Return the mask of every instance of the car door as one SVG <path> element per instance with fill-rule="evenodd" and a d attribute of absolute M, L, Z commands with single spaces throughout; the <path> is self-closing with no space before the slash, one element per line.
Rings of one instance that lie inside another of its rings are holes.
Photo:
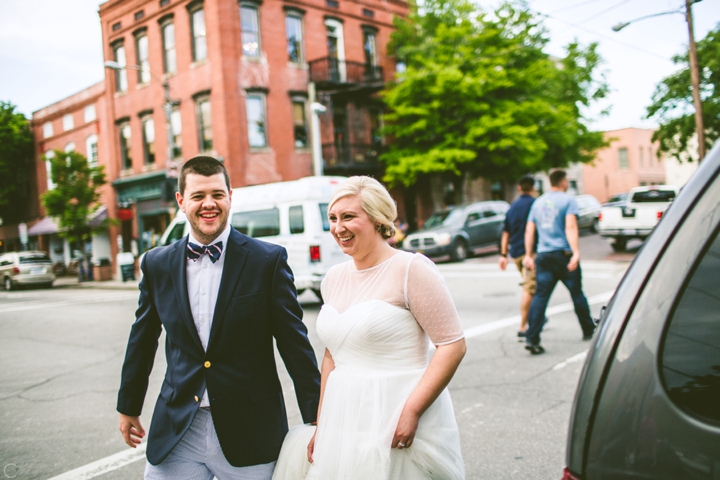
<path fill-rule="evenodd" d="M 472 211 L 466 215 L 466 219 L 463 228 L 468 235 L 470 240 L 470 244 L 469 246 L 471 249 L 482 244 L 482 230 L 483 225 L 481 212 L 476 211 Z"/>
<path fill-rule="evenodd" d="M 648 275 L 615 343 L 595 404 L 596 411 L 589 421 L 582 479 L 720 479 L 720 320 L 720 297 L 717 286 L 717 273 L 720 268 L 720 218 L 716 213 L 720 207 L 720 200 L 716 194 L 720 186 L 720 177 L 716 176 L 699 200 L 684 215 L 684 219 L 667 243 L 656 249 L 658 259 L 655 267 Z M 597 341 L 600 346 L 619 322 L 613 321 L 601 327 Z M 633 300 L 621 297 L 612 301 L 623 303 Z M 575 405 L 576 412 L 585 407 Z M 644 248 L 657 247 L 657 242 Z M 575 448 L 572 441 L 568 448 Z"/>
<path fill-rule="evenodd" d="M 482 212 L 483 217 L 482 234 L 482 245 L 494 245 L 498 243 L 500 239 L 501 232 L 504 216 L 500 215 L 492 206 L 485 206 Z"/>

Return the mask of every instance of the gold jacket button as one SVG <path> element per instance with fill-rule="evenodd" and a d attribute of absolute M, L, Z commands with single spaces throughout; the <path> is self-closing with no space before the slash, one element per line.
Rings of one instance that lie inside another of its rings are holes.
<path fill-rule="evenodd" d="M 199 402 L 199 398 L 198 396 L 194 396 L 195 401 L 198 402 Z"/>
<path fill-rule="evenodd" d="M 211 362 L 210 361 L 206 361 L 204 364 L 205 369 L 206 368 L 210 368 L 211 364 Z"/>

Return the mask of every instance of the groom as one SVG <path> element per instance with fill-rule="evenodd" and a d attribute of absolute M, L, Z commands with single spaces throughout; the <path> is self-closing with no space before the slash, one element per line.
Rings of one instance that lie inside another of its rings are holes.
<path fill-rule="evenodd" d="M 211 157 L 199 156 L 186 161 L 180 173 L 177 201 L 191 226 L 190 235 L 170 245 L 148 251 L 142 263 L 139 304 L 127 347 L 118 399 L 119 427 L 126 443 L 134 449 L 145 435 L 140 416 L 161 331 L 165 328 L 167 369 L 155 407 L 148 437 L 145 479 L 270 479 L 288 426 L 281 386 L 277 374 L 272 338 L 292 378 L 303 421 L 315 422 L 318 405 L 320 378 L 314 352 L 308 340 L 285 249 L 246 236 L 234 230 L 228 223 L 232 195 L 228 174 L 223 164 Z"/>

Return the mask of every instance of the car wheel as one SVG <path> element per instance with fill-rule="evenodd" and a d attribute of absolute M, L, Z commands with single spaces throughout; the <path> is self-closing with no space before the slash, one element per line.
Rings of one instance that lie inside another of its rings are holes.
<path fill-rule="evenodd" d="M 627 240 L 623 238 L 616 238 L 614 242 L 611 245 L 613 251 L 618 252 L 623 252 L 626 250 L 627 246 Z"/>
<path fill-rule="evenodd" d="M 312 289 L 313 293 L 316 295 L 322 305 L 324 302 L 321 293 L 320 289 Z"/>
<path fill-rule="evenodd" d="M 4 282 L 4 287 L 6 291 L 10 291 L 13 290 L 13 283 L 10 277 L 5 277 Z"/>
<path fill-rule="evenodd" d="M 454 242 L 451 252 L 451 259 L 456 262 L 461 262 L 465 260 L 468 256 L 468 248 L 466 243 L 463 239 L 459 239 Z"/>
<path fill-rule="evenodd" d="M 592 223 L 590 227 L 590 231 L 593 233 L 597 233 L 599 230 L 599 220 L 596 218 L 595 218 Z"/>

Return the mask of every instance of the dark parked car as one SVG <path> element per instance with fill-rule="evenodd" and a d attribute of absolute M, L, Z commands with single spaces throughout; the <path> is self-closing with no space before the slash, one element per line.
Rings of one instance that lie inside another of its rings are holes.
<path fill-rule="evenodd" d="M 633 262 L 601 317 L 596 338 L 589 351 L 577 390 L 569 426 L 565 480 L 628 479 L 720 479 L 720 286 L 720 194 L 720 143 L 717 144 L 664 215 Z"/>
<path fill-rule="evenodd" d="M 587 194 L 577 195 L 575 198 L 578 205 L 579 212 L 578 221 L 578 227 L 581 229 L 588 229 L 594 232 L 598 232 L 598 217 L 601 206 L 598 200 L 594 196 Z"/>
<path fill-rule="evenodd" d="M 471 253 L 490 248 L 498 248 L 505 216 L 509 206 L 507 202 L 501 201 L 487 201 L 474 203 L 463 207 L 454 207 L 436 212 L 428 218 L 422 229 L 407 236 L 403 241 L 403 249 L 412 252 L 419 252 L 431 257 L 437 257 L 449 255 L 453 261 L 462 261 Z"/>

